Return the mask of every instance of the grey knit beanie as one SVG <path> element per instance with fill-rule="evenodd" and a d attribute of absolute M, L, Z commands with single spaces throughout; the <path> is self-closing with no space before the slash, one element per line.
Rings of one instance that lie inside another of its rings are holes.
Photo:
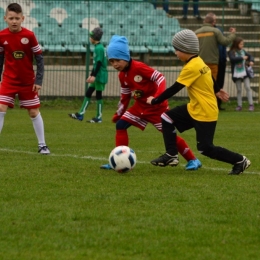
<path fill-rule="evenodd" d="M 172 41 L 172 44 L 174 48 L 185 53 L 194 54 L 198 54 L 199 52 L 199 43 L 198 39 L 196 35 L 192 30 L 186 29 L 175 34 Z"/>
<path fill-rule="evenodd" d="M 100 41 L 102 37 L 103 33 L 102 29 L 98 27 L 94 28 L 90 33 L 90 36 L 93 40 Z"/>

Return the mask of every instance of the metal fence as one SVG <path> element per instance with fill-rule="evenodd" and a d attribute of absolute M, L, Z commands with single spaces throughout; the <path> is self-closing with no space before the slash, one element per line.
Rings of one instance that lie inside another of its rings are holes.
<path fill-rule="evenodd" d="M 222 27 L 226 36 L 230 27 L 236 27 L 237 35 L 245 39 L 245 49 L 255 57 L 255 77 L 250 81 L 254 99 L 258 103 L 259 95 L 259 77 L 260 25 L 259 20 L 260 2 L 247 0 L 241 1 L 198 1 L 198 8 L 201 19 L 193 15 L 193 1 L 189 1 L 187 20 L 183 16 L 183 1 L 158 1 L 154 0 L 146 1 L 135 0 L 129 1 L 86 1 L 64 0 L 54 1 L 20 0 L 16 3 L 21 4 L 25 17 L 23 26 L 35 32 L 44 52 L 45 68 L 44 84 L 40 96 L 51 97 L 82 97 L 87 86 L 85 80 L 92 68 L 93 46 L 89 43 L 88 32 L 97 26 L 102 27 L 104 33 L 101 41 L 106 47 L 112 35 L 117 34 L 128 37 L 132 58 L 142 61 L 164 73 L 168 86 L 174 83 L 182 67 L 182 63 L 176 58 L 171 42 L 173 35 L 180 30 L 187 28 L 193 30 L 200 28 L 203 23 L 203 19 L 208 12 L 214 12 L 217 16 L 218 26 Z M 120 90 L 116 71 L 109 65 L 109 81 L 103 96 L 111 97 L 119 96 Z M 228 60 L 224 87 L 229 93 L 231 97 L 236 97 L 236 88 L 231 79 L 230 64 Z M 14 1 L 6 0 L 0 0 L 0 14 L 3 18 L 7 5 Z M 186 90 L 182 90 L 177 96 L 182 97 L 187 97 Z M 6 28 L 5 22 L 0 20 L 0 28 Z"/>

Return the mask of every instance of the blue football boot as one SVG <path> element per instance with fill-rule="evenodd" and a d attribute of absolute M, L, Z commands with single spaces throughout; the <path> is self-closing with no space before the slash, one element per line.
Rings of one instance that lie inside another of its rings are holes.
<path fill-rule="evenodd" d="M 197 159 L 193 160 L 190 160 L 185 167 L 186 170 L 198 170 L 198 168 L 202 167 L 202 166 L 201 162 Z"/>

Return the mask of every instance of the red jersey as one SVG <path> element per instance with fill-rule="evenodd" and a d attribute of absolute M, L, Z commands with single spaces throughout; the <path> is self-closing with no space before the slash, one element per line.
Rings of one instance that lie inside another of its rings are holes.
<path fill-rule="evenodd" d="M 125 112 L 127 108 L 132 95 L 136 102 L 143 108 L 147 107 L 151 108 L 151 105 L 146 103 L 148 97 L 152 96 L 156 97 L 162 93 L 166 88 L 166 84 L 165 77 L 158 71 L 141 62 L 135 60 L 131 60 L 129 67 L 126 71 L 121 71 L 119 74 L 119 80 L 121 84 L 121 97 L 117 113 L 120 116 Z M 168 101 L 166 100 L 160 104 L 152 106 L 155 111 L 159 107 L 168 107 Z"/>
<path fill-rule="evenodd" d="M 16 85 L 33 85 L 35 80 L 35 74 L 33 68 L 33 59 L 34 55 L 41 54 L 42 52 L 41 48 L 33 32 L 23 27 L 21 32 L 13 33 L 7 28 L 1 31 L 0 31 L 0 55 L 4 53 L 4 59 L 5 59 L 3 76 L 2 80 L 9 84 Z"/>

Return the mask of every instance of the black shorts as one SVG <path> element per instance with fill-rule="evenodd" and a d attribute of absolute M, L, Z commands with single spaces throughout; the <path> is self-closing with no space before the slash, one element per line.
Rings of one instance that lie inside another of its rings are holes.
<path fill-rule="evenodd" d="M 164 113 L 166 114 L 172 119 L 174 123 L 173 123 L 177 130 L 181 133 L 187 130 L 194 128 L 196 132 L 196 138 L 197 142 L 202 143 L 213 144 L 213 140 L 215 132 L 217 121 L 207 122 L 198 121 L 192 118 L 188 112 L 187 108 L 187 104 L 179 106 L 178 106 Z"/>

